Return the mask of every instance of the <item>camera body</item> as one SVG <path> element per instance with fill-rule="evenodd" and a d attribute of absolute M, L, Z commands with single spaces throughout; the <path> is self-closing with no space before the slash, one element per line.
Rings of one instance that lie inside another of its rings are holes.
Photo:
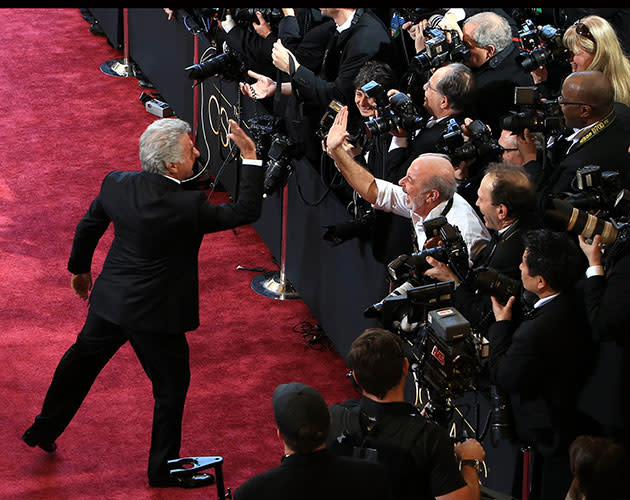
<path fill-rule="evenodd" d="M 562 40 L 564 31 L 551 25 L 547 25 L 540 27 L 536 27 L 532 21 L 528 19 L 522 26 L 519 35 L 521 50 L 517 60 L 524 70 L 528 71 L 532 71 L 540 66 L 553 64 L 568 63 L 570 56 L 570 52 L 564 45 Z"/>
<path fill-rule="evenodd" d="M 395 281 L 410 279 L 420 280 L 425 271 L 432 267 L 426 259 L 430 257 L 447 264 L 462 281 L 468 274 L 470 269 L 468 251 L 466 244 L 458 228 L 450 224 L 444 216 L 440 216 L 425 221 L 424 226 L 427 239 L 434 237 L 440 237 L 441 245 L 408 255 L 404 254 L 391 261 L 387 267 L 390 277 Z"/>
<path fill-rule="evenodd" d="M 493 137 L 491 132 L 485 124 L 479 120 L 472 121 L 467 127 L 467 135 L 469 140 L 467 141 L 464 133 L 458 122 L 454 119 L 450 119 L 444 133 L 441 137 L 437 145 L 437 151 L 444 154 L 448 155 L 454 165 L 456 165 L 462 161 L 466 161 L 474 159 L 486 159 L 491 160 L 499 158 L 503 151 L 497 140 Z"/>
<path fill-rule="evenodd" d="M 301 147 L 286 134 L 284 123 L 281 118 L 271 115 L 261 115 L 251 118 L 247 123 L 247 127 L 256 147 L 258 157 L 263 160 L 266 170 L 263 191 L 263 197 L 267 197 L 277 190 L 285 185 L 293 169 L 291 161 L 300 158 L 302 153 Z"/>
<path fill-rule="evenodd" d="M 445 30 L 437 27 L 433 28 L 428 26 L 423 32 L 425 37 L 425 50 L 413 58 L 410 64 L 411 69 L 423 73 L 431 69 L 435 69 L 445 64 L 454 62 L 465 63 L 470 56 L 470 51 L 463 42 L 459 34 L 456 30 Z"/>
<path fill-rule="evenodd" d="M 411 98 L 402 92 L 398 92 L 388 98 L 386 90 L 381 85 L 374 81 L 372 81 L 360 88 L 367 96 L 374 99 L 379 116 L 364 122 L 363 129 L 365 136 L 369 139 L 391 131 L 397 128 L 401 128 L 409 132 L 413 132 L 423 127 L 425 123 L 423 118 Z"/>
<path fill-rule="evenodd" d="M 533 132 L 540 132 L 548 134 L 554 132 L 560 131 L 566 128 L 564 117 L 557 101 L 543 101 L 540 97 L 538 90 L 534 87 L 515 87 L 515 96 L 514 103 L 520 107 L 521 111 L 512 113 L 502 118 L 501 123 L 502 128 L 521 135 L 526 128 Z"/>
<path fill-rule="evenodd" d="M 256 12 L 260 12 L 265 20 L 273 27 L 277 27 L 280 21 L 283 19 L 284 15 L 281 8 L 236 8 L 231 9 L 233 20 L 240 26 L 252 29 L 252 23 L 259 23 Z"/>

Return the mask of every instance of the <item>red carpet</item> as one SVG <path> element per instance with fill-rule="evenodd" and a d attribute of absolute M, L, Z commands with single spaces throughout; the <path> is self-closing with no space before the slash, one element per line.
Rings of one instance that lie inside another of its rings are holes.
<path fill-rule="evenodd" d="M 57 442 L 60 449 L 52 455 L 27 447 L 19 438 L 38 412 L 56 364 L 78 333 L 86 314 L 86 305 L 72 294 L 66 267 L 74 229 L 109 169 L 138 170 L 137 142 L 140 134 L 155 117 L 147 113 L 138 99 L 141 91 L 136 79 L 107 76 L 100 71 L 101 62 L 121 57 L 103 38 L 92 35 L 78 9 L 0 9 L 0 108 L 3 118 L 0 139 L 0 369 L 1 376 L 0 435 L 3 444 L 0 456 L 0 499 L 216 499 L 215 487 L 192 490 L 148 488 L 146 474 L 152 412 L 151 387 L 129 346 L 125 346 L 103 371 L 73 422 Z M 345 378 L 346 365 L 335 351 L 306 349 L 303 337 L 293 329 L 304 320 L 314 321 L 302 300 L 278 301 L 256 294 L 249 286 L 257 272 L 237 271 L 235 266 L 274 268 L 268 251 L 251 226 L 208 236 L 200 251 L 201 327 L 190 335 L 192 379 L 184 420 L 182 455 L 223 455 L 226 486 L 234 489 L 252 475 L 277 465 L 283 450 L 275 435 L 270 398 L 275 385 L 297 379 L 318 388 L 330 404 L 355 394 Z M 97 250 L 92 273 L 98 273 L 111 238 L 109 233 Z M 225 201 L 225 194 L 214 193 L 213 202 Z"/>

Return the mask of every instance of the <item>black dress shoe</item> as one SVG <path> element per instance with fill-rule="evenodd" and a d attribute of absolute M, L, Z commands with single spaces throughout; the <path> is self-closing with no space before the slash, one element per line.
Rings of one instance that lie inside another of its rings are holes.
<path fill-rule="evenodd" d="M 191 476 L 171 476 L 164 478 L 149 480 L 149 485 L 152 487 L 160 487 L 158 488 L 169 487 L 194 488 L 207 486 L 213 484 L 215 481 L 214 475 L 207 473 L 199 473 Z"/>
<path fill-rule="evenodd" d="M 55 441 L 51 442 L 41 441 L 36 440 L 32 433 L 30 429 L 28 429 L 21 438 L 28 446 L 33 447 L 37 446 L 49 453 L 53 453 L 57 448 Z"/>

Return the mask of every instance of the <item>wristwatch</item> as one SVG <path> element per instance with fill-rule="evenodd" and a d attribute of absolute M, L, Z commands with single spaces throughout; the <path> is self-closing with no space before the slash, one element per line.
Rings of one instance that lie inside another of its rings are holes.
<path fill-rule="evenodd" d="M 482 472 L 482 461 L 481 461 L 477 459 L 465 459 L 460 461 L 459 465 L 460 471 L 463 466 L 470 466 L 474 467 L 478 474 Z"/>

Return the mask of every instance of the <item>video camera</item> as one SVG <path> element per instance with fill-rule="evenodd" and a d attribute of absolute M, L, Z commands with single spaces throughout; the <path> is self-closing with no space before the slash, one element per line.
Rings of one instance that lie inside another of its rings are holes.
<path fill-rule="evenodd" d="M 200 63 L 185 68 L 188 73 L 189 79 L 201 82 L 211 77 L 217 76 L 230 81 L 240 82 L 248 80 L 247 70 L 247 66 L 241 55 L 236 51 L 232 49 L 227 49 L 226 51 Z"/>
<path fill-rule="evenodd" d="M 425 49 L 411 60 L 410 68 L 423 74 L 430 69 L 435 69 L 445 64 L 454 62 L 465 63 L 470 56 L 470 50 L 463 42 L 457 30 L 447 30 L 436 27 L 427 26 L 423 31 L 425 38 Z"/>
<path fill-rule="evenodd" d="M 462 161 L 466 161 L 474 159 L 481 159 L 491 161 L 498 160 L 503 153 L 503 149 L 492 135 L 491 131 L 484 123 L 479 120 L 475 120 L 466 126 L 467 134 L 464 133 L 459 123 L 454 119 L 450 119 L 448 123 L 445 131 L 438 141 L 437 148 L 437 152 L 448 155 L 454 165 L 458 164 Z M 469 140 L 465 140 L 467 136 Z"/>
<path fill-rule="evenodd" d="M 570 52 L 563 44 L 563 35 L 564 31 L 550 25 L 546 25 L 541 27 L 536 27 L 532 21 L 528 18 L 523 24 L 519 34 L 521 49 L 519 56 L 517 56 L 517 62 L 527 71 L 532 71 L 540 66 L 553 64 L 568 63 L 570 58 Z"/>
<path fill-rule="evenodd" d="M 520 112 L 513 112 L 502 119 L 501 124 L 502 128 L 513 132 L 521 135 L 526 128 L 533 132 L 537 132 L 550 133 L 562 130 L 566 127 L 563 114 L 557 101 L 549 100 L 542 100 L 536 87 L 515 87 L 515 94 L 514 103 L 522 108 Z"/>
<path fill-rule="evenodd" d="M 371 138 L 398 128 L 402 128 L 408 132 L 412 132 L 421 128 L 424 126 L 424 119 L 419 111 L 410 97 L 400 91 L 388 98 L 386 90 L 380 84 L 375 81 L 371 81 L 360 88 L 369 97 L 375 99 L 375 108 L 379 116 L 364 122 L 364 132 L 367 138 Z"/>
<path fill-rule="evenodd" d="M 264 162 L 266 169 L 263 191 L 263 197 L 267 197 L 280 188 L 284 186 L 293 170 L 292 160 L 301 158 L 302 149 L 286 133 L 283 121 L 279 117 L 268 115 L 261 115 L 248 120 L 247 127 L 256 146 L 257 154 Z"/>

